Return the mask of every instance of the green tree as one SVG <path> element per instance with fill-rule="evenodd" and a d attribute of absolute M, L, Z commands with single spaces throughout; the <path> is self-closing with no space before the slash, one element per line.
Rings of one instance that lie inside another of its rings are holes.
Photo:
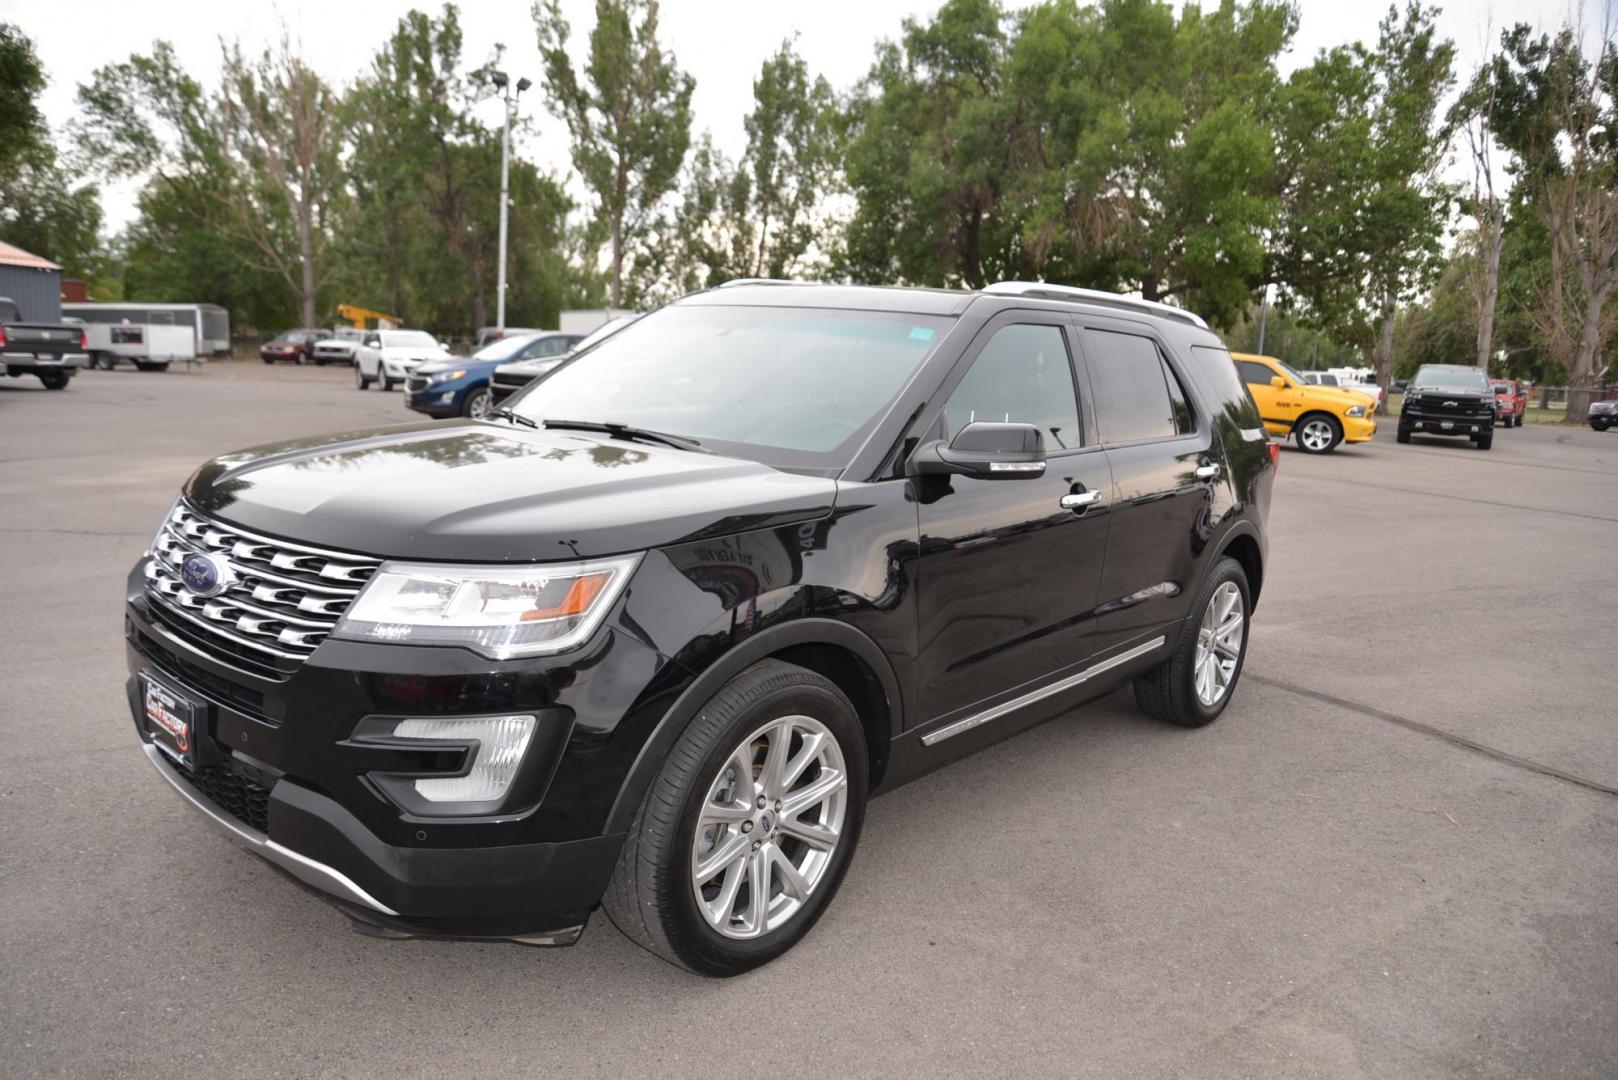
<path fill-rule="evenodd" d="M 1019 164 L 1015 108 L 1003 89 L 1008 39 L 1003 11 L 994 0 L 948 0 L 929 23 L 907 18 L 900 43 L 881 42 L 872 70 L 856 89 L 848 109 L 845 172 L 854 203 L 838 267 L 844 275 L 857 279 L 978 287 L 1028 266 L 1019 244 L 1018 216 L 1007 204 Z"/>
<path fill-rule="evenodd" d="M 1584 53 L 1580 26 L 1566 25 L 1554 35 L 1534 33 L 1521 23 L 1502 34 L 1502 48 L 1494 63 L 1498 82 L 1501 139 L 1517 159 L 1526 192 L 1523 202 L 1536 218 L 1545 241 L 1542 277 L 1529 310 L 1549 351 L 1566 371 L 1570 389 L 1567 420 L 1583 422 L 1611 335 L 1613 317 L 1606 305 L 1618 283 L 1618 154 L 1614 134 L 1618 129 L 1618 55 L 1609 36 L 1602 34 L 1593 57 Z"/>
<path fill-rule="evenodd" d="M 589 34 L 589 55 L 582 82 L 567 51 L 570 32 L 557 0 L 537 0 L 533 10 L 550 109 L 570 128 L 573 164 L 597 200 L 598 223 L 609 244 L 609 300 L 614 307 L 624 304 L 625 269 L 654 232 L 659 212 L 674 185 L 690 144 L 690 101 L 695 81 L 681 70 L 659 41 L 657 0 L 596 0 L 596 24 Z"/>
<path fill-rule="evenodd" d="M 104 253 L 100 244 L 101 210 L 97 189 L 82 182 L 81 173 L 58 153 L 36 100 L 47 84 L 46 74 L 31 40 L 14 26 L 0 22 L 0 239 L 60 263 L 69 276 L 98 279 L 104 271 Z"/>

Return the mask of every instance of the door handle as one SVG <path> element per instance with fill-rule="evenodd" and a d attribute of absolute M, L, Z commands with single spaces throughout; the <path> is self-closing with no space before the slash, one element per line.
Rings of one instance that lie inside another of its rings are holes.
<path fill-rule="evenodd" d="M 1221 468 L 1219 464 L 1215 463 L 1209 463 L 1198 466 L 1195 472 L 1195 476 L 1201 480 L 1212 480 L 1218 478 L 1221 472 Z"/>
<path fill-rule="evenodd" d="M 1081 511 L 1094 504 L 1100 499 L 1100 490 L 1088 490 L 1068 494 L 1061 497 L 1060 504 L 1062 508 L 1075 511 Z"/>

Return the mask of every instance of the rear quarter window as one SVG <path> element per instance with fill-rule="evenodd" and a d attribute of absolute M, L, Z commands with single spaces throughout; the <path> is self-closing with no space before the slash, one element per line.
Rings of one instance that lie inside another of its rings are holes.
<path fill-rule="evenodd" d="M 1250 362 L 1241 363 L 1242 371 L 1238 373 L 1238 364 L 1224 347 L 1197 345 L 1189 349 L 1195 373 L 1206 383 L 1228 419 L 1242 429 L 1262 429 L 1262 422 L 1258 408 L 1244 380 L 1248 368 L 1262 369 L 1263 375 L 1257 380 L 1267 385 L 1273 372 L 1263 365 Z"/>

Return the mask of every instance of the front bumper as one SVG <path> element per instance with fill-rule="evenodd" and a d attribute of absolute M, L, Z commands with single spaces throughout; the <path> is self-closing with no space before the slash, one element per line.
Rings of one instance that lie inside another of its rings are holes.
<path fill-rule="evenodd" d="M 1374 438 L 1377 430 L 1377 424 L 1373 415 L 1360 418 L 1342 416 L 1341 421 L 1344 433 L 1344 441 L 1350 443 L 1356 443 L 1368 441 Z"/>
<path fill-rule="evenodd" d="M 424 389 L 408 391 L 406 397 L 406 405 L 411 409 L 436 418 L 459 416 L 466 387 L 453 383 L 436 385 L 430 384 Z"/>
<path fill-rule="evenodd" d="M 1452 436 L 1470 436 L 1491 432 L 1496 423 L 1493 415 L 1475 417 L 1434 414 L 1412 414 L 1408 412 L 1400 416 L 1399 425 L 1401 430 L 1428 434 Z"/>
<path fill-rule="evenodd" d="M 141 562 L 131 576 L 125 613 L 129 712 L 145 753 L 167 781 L 215 826 L 358 919 L 396 934 L 518 939 L 532 943 L 562 943 L 576 936 L 610 880 L 624 836 L 604 830 L 607 818 L 636 744 L 609 737 L 620 722 L 639 728 L 662 709 L 639 704 L 640 690 L 665 662 L 649 648 L 613 631 L 584 655 L 497 664 L 460 650 L 328 642 L 292 674 L 270 679 L 237 668 L 204 648 L 144 595 Z M 365 716 L 452 715 L 494 711 L 527 711 L 541 717 L 511 804 L 497 816 L 459 818 L 412 814 L 393 803 L 376 780 L 376 749 L 351 738 Z M 146 733 L 140 675 L 154 676 L 196 702 L 196 772 L 182 771 Z"/>

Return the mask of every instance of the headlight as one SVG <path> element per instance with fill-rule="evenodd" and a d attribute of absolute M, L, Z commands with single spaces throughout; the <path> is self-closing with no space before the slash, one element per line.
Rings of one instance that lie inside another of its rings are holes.
<path fill-rule="evenodd" d="M 1349 407 L 1345 412 L 1345 416 L 1353 418 L 1360 418 L 1366 415 L 1366 406 L 1356 404 Z"/>
<path fill-rule="evenodd" d="M 579 563 L 508 566 L 470 566 L 387 563 L 369 580 L 331 635 L 352 640 L 413 644 L 462 646 L 495 660 L 560 652 L 580 644 L 591 636 L 623 589 L 638 562 L 639 555 Z"/>
<path fill-rule="evenodd" d="M 466 375 L 466 369 L 457 369 L 457 370 L 435 374 L 430 377 L 430 383 L 436 383 L 460 379 Z"/>

